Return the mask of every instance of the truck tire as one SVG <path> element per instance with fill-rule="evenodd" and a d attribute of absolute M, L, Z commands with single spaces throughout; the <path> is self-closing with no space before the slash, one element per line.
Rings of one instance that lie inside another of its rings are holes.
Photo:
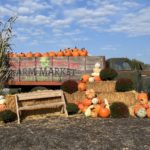
<path fill-rule="evenodd" d="M 46 87 L 38 86 L 33 88 L 32 87 L 31 92 L 36 91 L 44 90 L 48 90 Z"/>

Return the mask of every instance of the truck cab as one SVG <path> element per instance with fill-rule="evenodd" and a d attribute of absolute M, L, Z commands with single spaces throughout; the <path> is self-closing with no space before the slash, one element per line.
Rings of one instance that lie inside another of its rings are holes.
<path fill-rule="evenodd" d="M 108 67 L 116 70 L 118 74 L 117 79 L 120 78 L 128 78 L 132 80 L 134 84 L 134 89 L 137 91 L 144 91 L 149 93 L 150 95 L 150 70 L 146 70 L 146 68 L 139 63 L 138 65 L 137 63 L 138 67 L 134 65 L 130 59 L 126 58 L 111 58 L 106 61 L 106 67 Z"/>

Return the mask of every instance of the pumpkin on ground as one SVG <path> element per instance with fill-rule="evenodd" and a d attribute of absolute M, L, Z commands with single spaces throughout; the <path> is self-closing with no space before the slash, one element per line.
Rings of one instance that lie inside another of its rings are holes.
<path fill-rule="evenodd" d="M 147 113 L 147 117 L 150 118 L 150 109 L 149 107 L 146 111 Z"/>
<path fill-rule="evenodd" d="M 98 81 L 102 81 L 101 80 L 100 76 L 94 76 L 94 80 L 98 82 Z"/>
<path fill-rule="evenodd" d="M 147 104 L 148 102 L 148 97 L 147 93 L 141 92 L 143 93 L 139 93 L 137 97 L 138 100 L 140 100 L 140 103 L 143 104 Z"/>
<path fill-rule="evenodd" d="M 110 114 L 110 110 L 105 107 L 101 107 L 100 111 L 99 112 L 99 116 L 103 118 L 108 118 Z"/>

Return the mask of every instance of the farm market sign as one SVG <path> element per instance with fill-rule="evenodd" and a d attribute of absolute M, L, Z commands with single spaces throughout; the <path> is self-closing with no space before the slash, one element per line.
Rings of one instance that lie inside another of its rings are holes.
<path fill-rule="evenodd" d="M 91 74 L 93 72 L 93 68 L 96 62 L 98 62 L 101 64 L 101 68 L 103 68 L 104 64 L 104 57 L 102 56 L 89 56 L 85 57 L 46 57 L 34 58 L 36 57 L 28 58 L 11 58 L 10 61 L 10 73 L 11 79 L 9 80 L 18 81 L 64 81 L 69 79 L 80 80 L 81 76 L 86 73 L 89 74 Z"/>

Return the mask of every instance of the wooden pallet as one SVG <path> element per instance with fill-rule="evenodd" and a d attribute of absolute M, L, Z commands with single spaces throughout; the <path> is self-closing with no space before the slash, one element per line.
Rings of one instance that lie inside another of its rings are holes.
<path fill-rule="evenodd" d="M 43 91 L 33 92 L 17 94 L 15 95 L 16 103 L 16 107 L 18 122 L 19 125 L 20 123 L 20 112 L 23 110 L 33 110 L 37 109 L 52 108 L 56 108 L 61 107 L 62 109 L 61 108 L 61 113 L 65 113 L 66 116 L 68 116 L 68 113 L 66 107 L 66 103 L 64 97 L 63 91 L 61 90 L 47 90 Z M 24 101 L 39 100 L 41 101 L 42 99 L 49 98 L 59 98 L 60 96 L 61 100 L 58 102 L 42 104 L 36 104 L 28 106 L 19 106 L 19 102 L 20 103 Z"/>

